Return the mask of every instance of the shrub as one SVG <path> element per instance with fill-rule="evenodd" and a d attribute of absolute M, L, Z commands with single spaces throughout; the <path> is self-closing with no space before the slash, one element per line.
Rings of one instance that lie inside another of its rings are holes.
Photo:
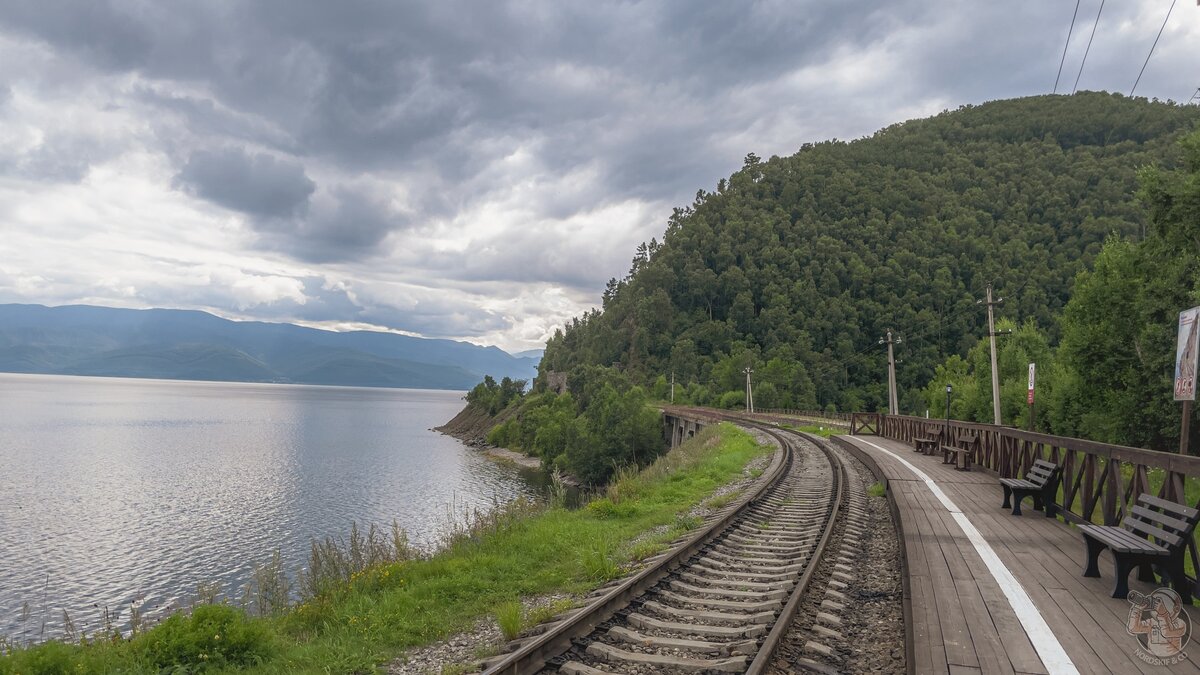
<path fill-rule="evenodd" d="M 14 652 L 11 662 L 7 665 L 0 658 L 0 673 L 7 675 L 9 673 L 31 673 L 35 675 L 65 675 L 79 671 L 75 658 L 78 648 L 58 641 L 51 641 Z"/>
<path fill-rule="evenodd" d="M 719 407 L 723 409 L 737 409 L 744 408 L 746 400 L 744 391 L 730 391 L 721 395 L 719 402 Z"/>
<path fill-rule="evenodd" d="M 190 616 L 177 614 L 135 639 L 135 648 L 153 667 L 186 672 L 201 672 L 210 667 L 242 666 L 262 662 L 273 651 L 274 639 L 264 622 L 252 620 L 242 611 L 226 605 L 203 605 L 195 609 Z"/>

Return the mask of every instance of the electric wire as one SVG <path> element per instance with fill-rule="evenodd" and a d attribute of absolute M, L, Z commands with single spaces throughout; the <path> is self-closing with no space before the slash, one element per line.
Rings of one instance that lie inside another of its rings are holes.
<path fill-rule="evenodd" d="M 1084 68 L 1095 34 L 1104 6 L 1106 0 L 1101 0 L 1101 2 L 1085 52 L 1072 90 L 1073 95 L 1077 90 L 1078 84 Z"/>
<path fill-rule="evenodd" d="M 1059 83 L 1067 52 L 1080 5 L 1081 0 L 1077 0 L 1067 37 L 1055 82 L 1054 88 L 1052 93 L 1056 93 Z"/>
<path fill-rule="evenodd" d="M 1130 92 L 1129 96 L 1132 97 L 1153 53 L 1166 26 L 1177 0 L 1172 0 L 1171 4 L 1166 15 L 1154 42 L 1151 47 L 1146 59 Z"/>

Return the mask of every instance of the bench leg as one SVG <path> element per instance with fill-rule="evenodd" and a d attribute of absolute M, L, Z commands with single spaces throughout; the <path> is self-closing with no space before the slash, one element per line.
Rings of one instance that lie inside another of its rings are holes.
<path fill-rule="evenodd" d="M 1177 560 L 1172 560 L 1166 563 L 1160 571 L 1165 571 L 1164 585 L 1169 578 L 1171 586 L 1180 596 L 1183 603 L 1190 605 L 1192 601 L 1191 586 L 1188 582 L 1184 572 L 1184 563 L 1181 555 Z"/>
<path fill-rule="evenodd" d="M 1021 507 L 1022 502 L 1026 494 L 1019 492 L 1014 492 L 1014 501 L 1012 511 L 1012 516 L 1019 516 L 1022 514 Z"/>
<path fill-rule="evenodd" d="M 1053 500 L 1049 500 L 1043 499 L 1045 516 L 1049 518 L 1053 518 L 1057 515 L 1058 509 L 1056 505 Z"/>
<path fill-rule="evenodd" d="M 1104 549 L 1105 545 L 1089 537 L 1085 537 L 1085 541 L 1087 548 L 1087 557 L 1083 574 L 1084 577 L 1095 577 L 1097 578 L 1101 576 L 1098 566 L 1098 558 L 1100 554 Z"/>
<path fill-rule="evenodd" d="M 1011 508 L 1010 497 L 1012 493 L 1012 489 L 1008 485 L 1002 484 L 1003 494 L 1003 501 L 1002 508 Z"/>
<path fill-rule="evenodd" d="M 1147 562 L 1139 565 L 1138 568 L 1138 580 L 1144 582 L 1153 583 L 1157 583 L 1157 578 L 1154 573 L 1152 563 Z"/>
<path fill-rule="evenodd" d="M 1116 578 L 1112 595 L 1113 598 L 1127 599 L 1129 593 L 1128 582 L 1128 575 L 1132 571 L 1133 563 L 1129 558 L 1120 555 L 1114 554 L 1115 560 L 1115 570 Z"/>

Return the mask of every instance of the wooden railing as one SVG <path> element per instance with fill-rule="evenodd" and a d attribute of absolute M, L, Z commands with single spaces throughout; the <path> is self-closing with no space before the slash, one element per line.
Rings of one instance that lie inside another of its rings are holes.
<path fill-rule="evenodd" d="M 807 417 L 820 419 L 835 420 L 848 424 L 851 419 L 851 413 L 830 412 L 820 411 L 793 409 L 770 409 L 756 408 L 756 412 L 761 413 L 801 417 Z"/>
<path fill-rule="evenodd" d="M 854 420 L 873 418 L 877 420 L 874 430 L 878 435 L 909 443 L 933 430 L 945 445 L 956 445 L 961 440 L 979 438 L 972 457 L 974 464 L 995 472 L 1001 477 L 1023 477 L 1035 460 L 1042 459 L 1063 466 L 1063 476 L 1057 505 L 1065 521 L 1117 525 L 1125 516 L 1139 495 L 1144 492 L 1200 509 L 1200 457 L 1108 444 L 1082 439 L 1056 436 L 995 425 L 870 413 L 856 414 Z M 1194 537 L 1188 548 L 1193 570 L 1200 570 L 1197 544 Z M 865 429 L 853 433 L 871 433 Z"/>

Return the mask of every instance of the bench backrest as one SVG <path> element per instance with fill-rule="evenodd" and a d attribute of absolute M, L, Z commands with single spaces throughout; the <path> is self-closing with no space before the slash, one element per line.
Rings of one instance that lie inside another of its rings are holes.
<path fill-rule="evenodd" d="M 965 449 L 973 449 L 979 445 L 979 438 L 978 434 L 970 433 L 966 433 L 960 435 L 957 441 L 960 446 Z"/>
<path fill-rule="evenodd" d="M 1121 525 L 1142 537 L 1150 537 L 1160 545 L 1173 551 L 1187 543 L 1200 517 L 1200 511 L 1184 505 L 1142 493 Z"/>
<path fill-rule="evenodd" d="M 1040 487 L 1048 484 L 1053 484 L 1059 480 L 1062 469 L 1057 465 L 1038 458 L 1033 464 L 1027 473 L 1025 479 L 1034 484 Z"/>

